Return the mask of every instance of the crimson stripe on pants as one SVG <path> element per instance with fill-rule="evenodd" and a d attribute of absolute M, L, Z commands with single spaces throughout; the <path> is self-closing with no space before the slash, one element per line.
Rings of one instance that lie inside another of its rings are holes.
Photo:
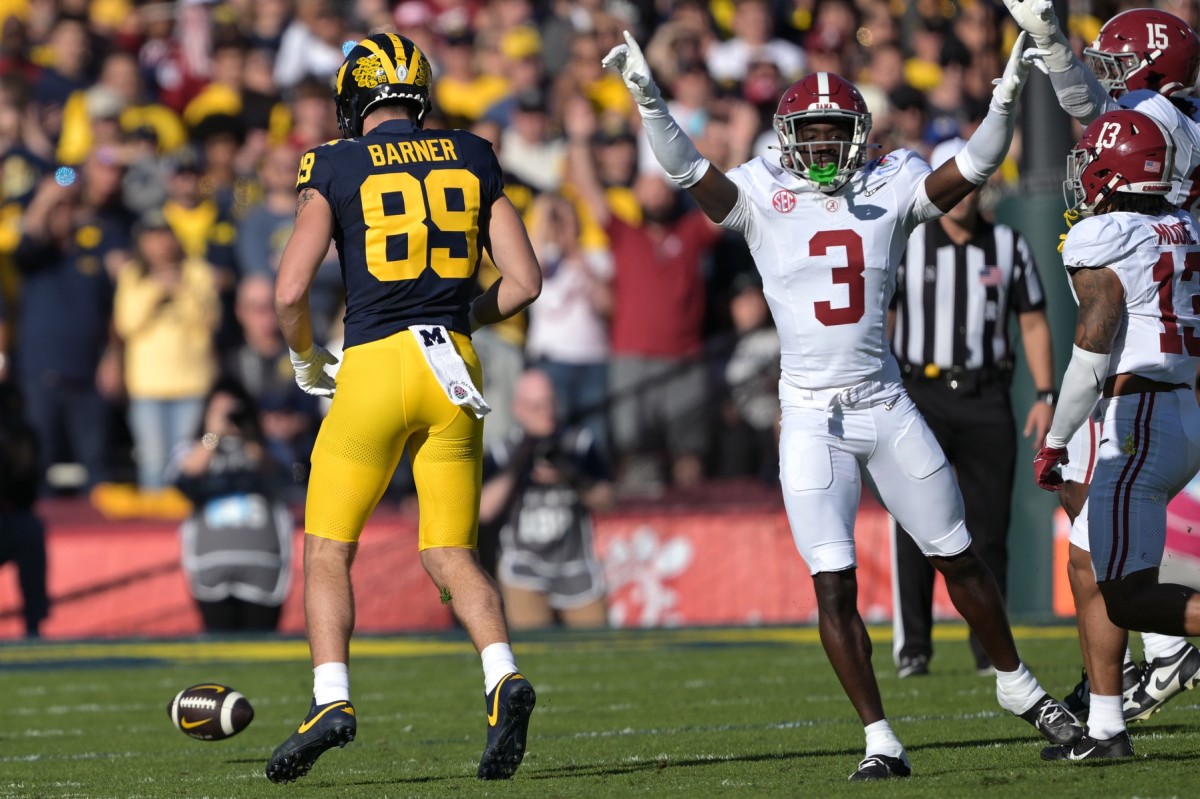
<path fill-rule="evenodd" d="M 1115 562 L 1115 573 L 1111 578 L 1118 578 L 1122 576 L 1129 549 L 1129 542 L 1131 537 L 1130 518 L 1131 495 L 1138 475 L 1146 462 L 1150 448 L 1150 424 L 1155 403 L 1155 395 L 1151 393 L 1142 396 L 1149 398 L 1144 417 L 1141 414 L 1141 403 L 1139 407 L 1139 413 L 1134 426 L 1136 434 L 1135 445 L 1138 454 L 1136 463 L 1125 487 L 1121 529 L 1114 532 L 1114 557 L 1116 553 L 1115 543 L 1120 539 L 1121 547 L 1119 560 Z M 1109 572 L 1113 571 L 1114 559 L 1110 559 Z"/>
<path fill-rule="evenodd" d="M 1121 515 L 1121 507 L 1122 487 L 1133 467 L 1136 455 L 1142 454 L 1136 449 L 1136 440 L 1134 441 L 1135 454 L 1129 456 L 1115 486 L 1111 525 L 1111 552 L 1105 575 L 1105 580 L 1113 579 L 1113 567 L 1118 546 Z M 1134 423 L 1134 429 L 1136 432 L 1141 421 L 1147 394 L 1139 394 L 1139 404 Z M 1115 429 L 1113 435 L 1117 434 Z"/>

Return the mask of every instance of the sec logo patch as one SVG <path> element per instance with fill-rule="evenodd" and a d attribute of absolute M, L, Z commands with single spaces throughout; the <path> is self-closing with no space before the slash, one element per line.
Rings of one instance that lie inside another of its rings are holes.
<path fill-rule="evenodd" d="M 796 200 L 794 194 L 787 190 L 779 190 L 774 195 L 772 199 L 772 204 L 775 209 L 781 213 L 789 213 L 796 207 Z"/>

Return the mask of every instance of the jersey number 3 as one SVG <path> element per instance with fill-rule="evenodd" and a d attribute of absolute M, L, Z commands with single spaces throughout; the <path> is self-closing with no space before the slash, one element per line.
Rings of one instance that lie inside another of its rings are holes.
<path fill-rule="evenodd" d="M 366 225 L 365 250 L 369 272 L 382 281 L 415 280 L 429 265 L 441 278 L 471 278 L 479 255 L 477 240 L 480 203 L 480 184 L 477 176 L 465 169 L 441 169 L 432 171 L 422 180 L 408 173 L 378 173 L 370 175 L 363 184 L 360 192 L 363 218 Z M 456 256 L 448 246 L 430 246 L 430 229 L 446 234 L 460 233 L 466 240 Z"/>
<path fill-rule="evenodd" d="M 814 302 L 815 317 L 825 326 L 833 326 L 857 323 L 864 316 L 865 304 L 865 286 L 864 277 L 865 259 L 861 236 L 851 230 L 831 230 L 817 233 L 809 242 L 809 255 L 815 257 L 824 255 L 831 249 L 840 247 L 845 249 L 846 266 L 836 266 L 831 269 L 833 283 L 846 285 L 848 289 L 848 302 L 845 306 L 835 307 L 828 301 Z"/>

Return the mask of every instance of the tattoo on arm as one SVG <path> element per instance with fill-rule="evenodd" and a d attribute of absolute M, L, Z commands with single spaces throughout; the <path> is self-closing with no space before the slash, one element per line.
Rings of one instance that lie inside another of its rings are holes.
<path fill-rule="evenodd" d="M 306 188 L 301 191 L 297 201 L 296 214 L 297 219 L 306 206 L 312 199 L 316 193 L 315 189 L 310 188 Z"/>
<path fill-rule="evenodd" d="M 1075 344 L 1082 349 L 1098 353 L 1111 353 L 1113 341 L 1120 326 L 1124 310 L 1124 292 L 1119 280 L 1112 271 L 1102 268 L 1083 268 L 1075 271 L 1071 278 L 1079 301 L 1078 317 Z"/>

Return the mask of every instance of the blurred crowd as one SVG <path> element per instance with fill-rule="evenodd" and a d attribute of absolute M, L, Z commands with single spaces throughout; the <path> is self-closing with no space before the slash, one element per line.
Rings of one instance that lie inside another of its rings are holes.
<path fill-rule="evenodd" d="M 618 76 L 601 68 L 601 58 L 629 29 L 642 44 L 673 113 L 709 160 L 726 170 L 756 155 L 772 156 L 771 117 L 783 89 L 808 70 L 833 70 L 857 83 L 874 115 L 873 142 L 927 152 L 942 139 L 968 134 L 982 114 L 1013 34 L 1002 4 L 988 0 L 582 0 L 214 0 L 1 0 L 0 16 L 0 379 L 18 384 L 39 440 L 46 490 L 130 483 L 144 499 L 166 488 L 172 453 L 204 437 L 206 399 L 220 378 L 241 384 L 255 404 L 264 452 L 301 487 L 323 407 L 297 389 L 273 312 L 273 274 L 293 223 L 296 165 L 304 150 L 338 137 L 330 85 L 347 43 L 378 30 L 396 30 L 419 44 L 434 66 L 434 108 L 424 126 L 468 128 L 494 143 L 513 202 L 524 215 L 545 273 L 544 295 L 525 315 L 476 334 L 493 412 L 486 425 L 488 442 L 501 442 L 513 429 L 512 390 L 525 367 L 537 366 L 551 378 L 562 425 L 588 428 L 616 467 L 619 486 L 627 493 L 693 485 L 710 476 L 768 476 L 774 471 L 778 342 L 745 244 L 705 220 L 661 173 L 641 138 L 636 112 Z M 312 294 L 316 338 L 335 348 L 340 338 L 341 284 L 335 252 L 330 251 Z M 1071 32 L 1080 47 L 1121 4 L 1071 0 Z M 1196 25 L 1196 0 L 1167 0 L 1164 7 Z M 1013 182 L 1018 144 L 1000 179 Z M 481 285 L 496 278 L 494 266 L 483 264 Z"/>

